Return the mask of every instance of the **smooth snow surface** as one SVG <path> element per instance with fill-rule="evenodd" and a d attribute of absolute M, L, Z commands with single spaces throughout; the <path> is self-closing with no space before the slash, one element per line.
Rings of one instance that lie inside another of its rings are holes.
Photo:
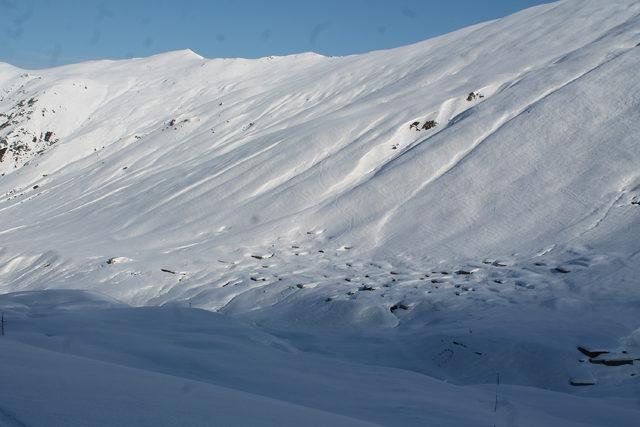
<path fill-rule="evenodd" d="M 188 50 L 124 61 L 97 61 L 31 72 L 0 63 L 0 290 L 8 334 L 0 342 L 0 425 L 301 425 L 485 425 L 632 426 L 640 419 L 640 289 L 640 0 L 567 0 L 538 7 L 411 46 L 347 57 L 324 57 L 313 53 L 256 59 L 205 59 Z M 591 361 L 576 346 L 609 350 Z M 495 413 L 496 374 L 500 374 Z"/>

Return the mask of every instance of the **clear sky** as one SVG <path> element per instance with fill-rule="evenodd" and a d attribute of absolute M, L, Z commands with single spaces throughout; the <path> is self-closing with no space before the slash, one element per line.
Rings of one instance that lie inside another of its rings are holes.
<path fill-rule="evenodd" d="M 546 0 L 252 0 L 115 0 L 106 1 L 85 0 L 0 0 L 0 61 L 27 68 L 40 68 L 98 58 L 114 59 L 144 56 L 166 51 L 189 48 L 206 57 L 256 57 L 314 51 L 327 55 L 342 55 L 400 46 L 413 43 L 476 23 L 504 16 L 525 8 L 550 2 Z"/>

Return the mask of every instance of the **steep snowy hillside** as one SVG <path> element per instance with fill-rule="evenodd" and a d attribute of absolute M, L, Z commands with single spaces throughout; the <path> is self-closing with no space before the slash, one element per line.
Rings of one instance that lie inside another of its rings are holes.
<path fill-rule="evenodd" d="M 306 352 L 468 384 L 492 384 L 498 371 L 506 384 L 580 394 L 575 407 L 592 405 L 588 399 L 617 396 L 620 411 L 638 411 L 628 400 L 637 391 L 640 290 L 640 0 L 567 0 L 542 6 L 407 47 L 344 57 L 325 57 L 313 53 L 256 59 L 205 59 L 188 50 L 123 61 L 97 61 L 31 72 L 0 63 L 0 291 L 4 293 L 52 289 L 97 291 L 130 306 L 173 305 L 211 310 L 249 321 Z M 616 361 L 588 360 L 575 347 L 601 346 L 615 354 Z M 297 404 L 331 412 L 329 406 L 296 401 L 293 386 L 277 398 L 293 404 L 285 409 L 303 415 Z M 391 419 L 342 409 L 337 414 L 385 424 Z M 99 362 L 119 363 L 136 355 L 114 356 L 100 344 Z M 431 419 L 393 414 L 399 425 L 420 424 Z M 27 352 L 23 345 L 50 346 L 26 336 L 15 352 Z M 265 395 L 264 388 L 245 386 L 243 392 Z M 552 422 L 567 426 L 573 411 Z M 581 420 L 574 425 L 603 425 L 601 420 Z M 154 377 L 155 384 L 173 386 L 167 378 Z M 178 375 L 173 369 L 157 369 L 164 374 Z M 266 411 L 277 403 L 260 401 Z M 233 388 L 233 381 L 216 384 Z"/>

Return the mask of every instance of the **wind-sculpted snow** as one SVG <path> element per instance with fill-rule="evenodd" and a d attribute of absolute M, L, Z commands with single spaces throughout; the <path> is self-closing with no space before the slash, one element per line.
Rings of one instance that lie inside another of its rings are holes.
<path fill-rule="evenodd" d="M 462 384 L 490 384 L 499 370 L 505 383 L 597 397 L 630 396 L 637 391 L 638 362 L 616 367 L 583 358 L 576 346 L 598 346 L 618 355 L 637 352 L 640 252 L 640 1 L 624 0 L 606 2 L 569 0 L 542 6 L 410 46 L 348 57 L 326 57 L 312 53 L 256 59 L 205 59 L 188 50 L 123 61 L 98 61 L 31 72 L 0 63 L 0 290 L 4 293 L 54 289 L 90 291 L 114 299 L 110 304 L 192 307 L 251 321 L 307 351 L 378 366 L 396 368 Z M 340 410 L 340 414 L 389 425 L 389 419 Z M 409 416 L 397 418 L 398 425 L 421 424 Z M 572 417 L 578 426 L 603 423 Z M 527 418 L 512 412 L 508 420 Z"/>

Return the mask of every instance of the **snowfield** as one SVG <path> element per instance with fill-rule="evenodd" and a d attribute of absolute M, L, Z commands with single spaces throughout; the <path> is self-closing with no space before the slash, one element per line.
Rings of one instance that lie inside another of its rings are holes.
<path fill-rule="evenodd" d="M 0 337 L 0 425 L 233 425 L 636 426 L 640 411 L 640 0 L 563 0 L 406 47 L 345 57 L 326 57 L 312 53 L 256 59 L 206 59 L 189 50 L 124 61 L 96 61 L 31 72 L 0 62 L 0 307 L 5 317 L 5 336 Z"/>

